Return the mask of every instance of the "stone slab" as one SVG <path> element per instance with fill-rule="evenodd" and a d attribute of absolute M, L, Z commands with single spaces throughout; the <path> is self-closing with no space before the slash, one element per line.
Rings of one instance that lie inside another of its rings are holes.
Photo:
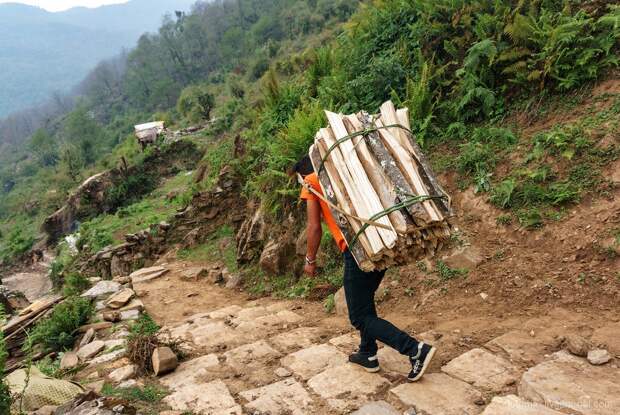
<path fill-rule="evenodd" d="M 313 345 L 319 341 L 321 336 L 321 329 L 314 327 L 300 327 L 278 335 L 277 335 L 270 339 L 270 342 L 278 349 L 283 352 L 292 352 L 299 349 L 309 347 Z"/>
<path fill-rule="evenodd" d="M 129 379 L 135 376 L 138 368 L 134 365 L 128 365 L 117 369 L 108 374 L 108 378 L 115 383 L 119 383 Z"/>
<path fill-rule="evenodd" d="M 96 340 L 82 347 L 78 350 L 77 355 L 81 361 L 84 361 L 92 358 L 98 354 L 105 349 L 105 342 L 98 340 Z"/>
<path fill-rule="evenodd" d="M 476 387 L 495 392 L 499 392 L 505 389 L 507 386 L 515 384 L 518 379 L 518 369 L 505 359 L 480 348 L 475 348 L 457 357 L 449 362 L 441 368 L 443 372 L 469 383 Z"/>
<path fill-rule="evenodd" d="M 105 301 L 105 305 L 109 307 L 114 309 L 118 309 L 124 306 L 135 296 L 135 292 L 129 288 L 124 288 L 117 292 L 111 296 Z"/>
<path fill-rule="evenodd" d="M 82 292 L 81 297 L 89 298 L 93 299 L 99 297 L 115 293 L 121 289 L 121 284 L 113 281 L 109 281 L 101 281 L 83 293 Z"/>
<path fill-rule="evenodd" d="M 227 307 L 216 310 L 209 313 L 208 316 L 212 319 L 218 319 L 233 318 L 237 316 L 242 309 L 239 305 L 232 305 Z"/>
<path fill-rule="evenodd" d="M 311 397 L 301 384 L 293 379 L 285 379 L 285 380 L 262 387 L 246 391 L 240 393 L 240 396 L 249 402 L 244 405 L 249 413 L 275 414 L 303 415 L 314 412 L 309 409 L 312 403 Z"/>
<path fill-rule="evenodd" d="M 250 307 L 244 308 L 238 312 L 236 317 L 232 321 L 233 325 L 237 325 L 243 322 L 252 321 L 258 318 L 272 313 L 264 307 L 260 306 L 256 306 L 254 307 Z"/>
<path fill-rule="evenodd" d="M 529 369 L 522 377 L 518 388 L 520 397 L 533 402 L 541 403 L 563 412 L 571 411 L 576 414 L 601 415 L 617 415 L 620 411 L 620 370 L 605 366 L 598 367 L 590 365 L 583 359 L 571 355 L 564 350 L 553 354 L 549 360 Z"/>
<path fill-rule="evenodd" d="M 243 333 L 235 330 L 221 321 L 215 321 L 199 326 L 190 329 L 192 339 L 195 345 L 201 347 L 212 347 L 222 345 L 233 346 L 238 344 L 243 340 L 248 339 Z"/>
<path fill-rule="evenodd" d="M 331 345 L 323 344 L 306 348 L 290 354 L 281 359 L 281 364 L 289 369 L 297 375 L 306 380 L 328 368 L 339 366 L 343 365 L 347 363 L 347 356 Z"/>
<path fill-rule="evenodd" d="M 368 400 L 368 396 L 379 392 L 389 387 L 390 382 L 379 375 L 369 373 L 359 366 L 349 364 L 339 366 L 330 368 L 316 375 L 308 380 L 308 386 L 318 395 L 327 400 L 328 404 L 333 408 L 342 411 L 353 409 L 357 407 Z"/>
<path fill-rule="evenodd" d="M 87 369 L 93 368 L 93 367 L 98 365 L 115 361 L 124 357 L 126 353 L 126 349 L 122 349 L 103 354 L 91 360 L 90 361 Z"/>
<path fill-rule="evenodd" d="M 402 415 L 392 406 L 384 401 L 378 401 L 372 402 L 366 404 L 350 415 Z"/>
<path fill-rule="evenodd" d="M 411 364 L 409 360 L 408 356 L 401 355 L 398 351 L 389 347 L 384 347 L 378 350 L 377 356 L 379 360 L 380 366 L 384 372 L 385 371 L 407 376 L 412 368 Z"/>
<path fill-rule="evenodd" d="M 538 336 L 532 337 L 529 332 L 522 330 L 513 330 L 486 343 L 484 346 L 494 352 L 503 352 L 507 354 L 511 361 L 528 364 L 539 363 L 544 357 L 544 355 L 549 353 L 551 349 L 546 342 Z"/>
<path fill-rule="evenodd" d="M 160 378 L 160 382 L 171 389 L 175 389 L 187 383 L 193 384 L 197 382 L 197 379 L 204 379 L 209 377 L 220 365 L 217 355 L 213 354 L 209 354 L 181 363 L 175 371 Z"/>
<path fill-rule="evenodd" d="M 489 405 L 485 409 L 481 415 L 563 415 L 562 413 L 554 410 L 543 405 L 523 400 L 515 395 L 509 395 L 507 396 L 498 396 L 494 397 Z"/>
<path fill-rule="evenodd" d="M 224 356 L 228 365 L 235 368 L 240 369 L 247 366 L 253 366 L 257 363 L 267 362 L 280 356 L 280 353 L 267 344 L 264 340 L 259 340 L 259 341 L 249 344 L 241 346 L 224 353 Z"/>
<path fill-rule="evenodd" d="M 347 333 L 329 340 L 329 343 L 335 346 L 345 352 L 350 353 L 358 349 L 360 342 L 360 337 L 358 332 L 353 332 Z"/>
<path fill-rule="evenodd" d="M 432 373 L 424 375 L 421 380 L 413 383 L 408 383 L 402 384 L 389 391 L 404 405 L 414 407 L 416 411 L 434 415 L 461 415 L 466 414 L 471 415 L 480 413 L 483 409 L 475 403 L 482 400 L 482 394 L 470 385 L 464 382 L 442 373 Z"/>
<path fill-rule="evenodd" d="M 143 283 L 157 278 L 167 273 L 169 269 L 159 266 L 150 267 L 141 269 L 134 272 L 129 275 L 133 284 Z"/>
<path fill-rule="evenodd" d="M 171 409 L 181 411 L 190 411 L 197 414 L 220 415 L 242 415 L 242 408 L 236 403 L 225 384 L 220 380 L 216 380 L 208 383 L 188 383 L 174 389 L 174 392 L 163 399 L 163 402 L 168 405 Z"/>

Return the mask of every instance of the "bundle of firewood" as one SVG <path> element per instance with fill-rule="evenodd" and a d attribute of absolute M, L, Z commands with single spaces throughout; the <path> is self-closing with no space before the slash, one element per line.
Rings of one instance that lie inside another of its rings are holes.
<path fill-rule="evenodd" d="M 384 269 L 394 265 L 403 265 L 435 254 L 450 237 L 451 227 L 449 220 L 452 214 L 449 197 L 436 180 L 428 162 L 410 132 L 408 108 L 396 110 L 392 102 L 388 101 L 380 107 L 380 114 L 372 116 L 364 112 L 345 116 L 326 111 L 329 126 L 320 130 L 316 135 L 314 144 L 310 149 L 310 156 L 323 191 L 323 200 L 327 202 L 360 268 L 367 271 Z"/>

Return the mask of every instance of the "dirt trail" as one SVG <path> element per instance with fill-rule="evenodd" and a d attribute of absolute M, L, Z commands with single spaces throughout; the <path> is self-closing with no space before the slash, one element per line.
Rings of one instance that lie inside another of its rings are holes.
<path fill-rule="evenodd" d="M 49 269 L 55 257 L 49 252 L 44 250 L 42 259 L 29 267 L 29 268 L 3 278 L 1 283 L 11 291 L 15 291 L 22 292 L 29 301 L 32 302 L 50 293 L 53 287 L 52 282 L 48 275 Z"/>
<path fill-rule="evenodd" d="M 345 317 L 326 314 L 319 303 L 300 300 L 282 301 L 266 298 L 252 301 L 244 292 L 224 288 L 204 281 L 189 281 L 183 278 L 184 271 L 195 263 L 161 261 L 171 271 L 163 277 L 133 286 L 149 312 L 171 337 L 182 339 L 191 349 L 189 357 L 175 372 L 158 380 L 172 392 L 162 402 L 175 410 L 209 414 L 344 414 L 363 408 L 373 414 L 396 414 L 414 407 L 420 414 L 482 414 L 523 414 L 518 409 L 533 408 L 537 414 L 559 415 L 551 407 L 570 413 L 616 414 L 620 409 L 620 375 L 617 358 L 603 366 L 595 366 L 562 350 L 566 336 L 579 335 L 588 339 L 593 346 L 605 346 L 613 355 L 620 356 L 620 321 L 616 313 L 578 312 L 563 308 L 532 311 L 515 309 L 511 312 L 493 312 L 493 307 L 472 307 L 467 310 L 446 308 L 441 312 L 410 307 L 409 313 L 389 300 L 379 304 L 379 312 L 422 339 L 439 347 L 439 353 L 423 382 L 408 384 L 405 379 L 410 367 L 407 359 L 387 347 L 382 347 L 378 355 L 383 369 L 377 374 L 370 374 L 347 363 L 346 356 L 357 346 L 357 336 Z M 396 280 L 393 276 L 386 281 L 386 287 Z M 546 403 L 547 407 L 535 406 L 533 402 Z"/>

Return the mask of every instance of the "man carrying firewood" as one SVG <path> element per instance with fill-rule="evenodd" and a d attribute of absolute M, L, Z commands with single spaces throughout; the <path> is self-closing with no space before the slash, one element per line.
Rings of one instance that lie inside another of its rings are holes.
<path fill-rule="evenodd" d="M 412 365 L 412 369 L 408 376 L 409 381 L 416 381 L 420 379 L 428 367 L 436 351 L 434 347 L 415 339 L 389 322 L 378 317 L 375 306 L 374 296 L 385 274 L 385 270 L 381 271 L 365 272 L 360 269 L 349 249 L 345 240 L 327 204 L 319 196 L 322 192 L 317 175 L 314 171 L 310 158 L 306 156 L 295 164 L 292 171 L 303 178 L 303 187 L 300 198 L 307 202 L 307 247 L 304 271 L 308 276 L 316 275 L 316 259 L 322 235 L 321 217 L 323 218 L 344 258 L 344 290 L 351 324 L 360 332 L 361 340 L 359 350 L 349 356 L 349 361 L 363 367 L 370 372 L 377 372 L 380 368 L 377 356 L 377 340 L 393 348 L 402 354 L 408 356 Z"/>

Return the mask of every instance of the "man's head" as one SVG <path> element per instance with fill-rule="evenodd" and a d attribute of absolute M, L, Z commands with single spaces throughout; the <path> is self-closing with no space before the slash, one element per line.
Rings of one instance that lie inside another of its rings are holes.
<path fill-rule="evenodd" d="M 309 156 L 307 155 L 302 158 L 293 166 L 291 170 L 292 174 L 299 174 L 304 177 L 315 172 L 311 161 Z"/>

